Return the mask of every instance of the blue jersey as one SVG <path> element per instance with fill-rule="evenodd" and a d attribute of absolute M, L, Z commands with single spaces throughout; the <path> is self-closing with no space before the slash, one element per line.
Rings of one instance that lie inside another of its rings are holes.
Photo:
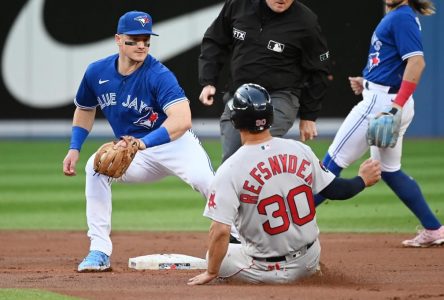
<path fill-rule="evenodd" d="M 386 86 L 390 86 L 399 89 L 406 66 L 405 60 L 412 56 L 423 55 L 423 49 L 420 32 L 421 28 L 419 20 L 411 7 L 407 5 L 403 5 L 387 14 L 378 25 L 372 36 L 367 65 L 363 71 L 363 77 L 369 81 Z"/>
<path fill-rule="evenodd" d="M 90 64 L 87 68 L 74 101 L 78 108 L 91 109 L 99 106 L 110 124 L 117 139 L 125 134 L 140 138 L 159 127 L 167 117 L 165 112 L 168 107 L 178 102 L 187 100 L 183 90 L 178 83 L 176 78 L 170 70 L 150 55 L 146 58 L 142 66 L 128 76 L 121 75 L 117 70 L 118 53 Z"/>

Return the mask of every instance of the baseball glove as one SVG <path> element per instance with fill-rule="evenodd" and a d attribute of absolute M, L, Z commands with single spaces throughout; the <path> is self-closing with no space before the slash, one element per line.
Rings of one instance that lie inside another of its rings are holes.
<path fill-rule="evenodd" d="M 370 146 L 376 146 L 382 148 L 395 147 L 399 134 L 401 122 L 402 111 L 395 108 L 393 108 L 389 111 L 383 112 L 376 116 L 374 119 L 370 120 L 367 133 L 367 141 Z"/>
<path fill-rule="evenodd" d="M 140 147 L 139 140 L 131 136 L 124 136 L 120 138 L 125 141 L 126 145 L 119 143 L 121 141 L 114 141 L 103 144 L 97 151 L 95 156 L 94 163 L 94 171 L 96 172 L 110 177 L 117 178 L 121 177 L 126 171 L 130 165 Z"/>

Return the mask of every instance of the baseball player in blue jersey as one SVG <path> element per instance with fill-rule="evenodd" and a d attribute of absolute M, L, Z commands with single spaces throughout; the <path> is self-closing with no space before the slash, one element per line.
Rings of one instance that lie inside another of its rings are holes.
<path fill-rule="evenodd" d="M 412 239 L 403 241 L 402 244 L 407 247 L 426 247 L 444 243 L 444 228 L 430 209 L 416 181 L 401 170 L 402 144 L 403 136 L 412 120 L 414 113 L 414 102 L 412 95 L 419 81 L 425 65 L 421 35 L 421 26 L 416 13 L 423 15 L 430 15 L 434 13 L 433 3 L 428 0 L 385 0 L 386 8 L 386 14 L 374 31 L 371 41 L 367 64 L 363 71 L 363 77 L 349 77 L 351 87 L 356 95 L 363 94 L 363 99 L 351 111 L 342 124 L 328 150 L 323 162 L 336 175 L 365 154 L 369 147 L 366 140 L 366 134 L 370 120 L 381 115 L 382 111 L 400 118 L 399 137 L 394 147 L 386 148 L 370 147 L 371 157 L 381 161 L 382 178 L 385 182 L 420 221 L 424 229 L 419 231 L 418 235 Z M 319 205 L 325 199 L 317 194 L 315 203 Z"/>
<path fill-rule="evenodd" d="M 173 73 L 161 63 L 148 54 L 152 35 L 157 35 L 152 30 L 152 20 L 150 15 L 144 12 L 132 11 L 125 14 L 120 18 L 115 39 L 119 53 L 97 61 L 88 66 L 74 101 L 77 107 L 74 114 L 70 148 L 63 162 L 63 170 L 66 176 L 76 176 L 76 165 L 82 145 L 92 128 L 98 107 L 110 124 L 116 137 L 128 135 L 139 139 L 142 150 L 138 151 L 133 161 L 124 175 L 115 181 L 122 182 L 153 182 L 170 175 L 176 175 L 202 194 L 206 198 L 214 173 L 207 155 L 197 138 L 191 131 L 191 113 L 188 100 Z M 105 271 L 110 269 L 110 256 L 112 252 L 112 243 L 110 238 L 112 205 L 111 198 L 111 178 L 95 173 L 93 169 L 94 155 L 86 163 L 86 188 L 88 235 L 91 241 L 90 251 L 88 255 L 78 267 L 78 272 L 93 271 Z"/>

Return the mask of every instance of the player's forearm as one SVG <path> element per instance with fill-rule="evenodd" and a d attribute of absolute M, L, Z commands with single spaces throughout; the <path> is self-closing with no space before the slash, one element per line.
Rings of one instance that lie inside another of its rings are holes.
<path fill-rule="evenodd" d="M 306 83 L 306 87 L 303 88 L 301 97 L 300 102 L 300 119 L 306 120 L 315 121 L 322 106 L 322 100 L 324 97 L 328 87 L 328 80 L 327 78 L 328 74 L 324 72 L 320 71 L 313 74 L 310 80 Z"/>
<path fill-rule="evenodd" d="M 203 87 L 209 84 L 215 86 L 218 80 L 219 74 L 223 66 L 228 60 L 230 56 L 230 46 L 232 42 L 232 28 L 229 17 L 225 18 L 223 17 L 226 11 L 226 4 L 219 15 L 207 29 L 202 40 L 201 47 L 201 52 L 198 61 L 199 83 Z"/>
<path fill-rule="evenodd" d="M 175 104 L 169 108 L 166 112 L 167 114 L 167 118 L 162 125 L 162 127 L 165 127 L 169 134 L 170 140 L 174 140 L 182 136 L 185 132 L 191 128 L 192 124 L 191 117 L 191 113 L 188 101 L 182 101 L 182 102 Z"/>
<path fill-rule="evenodd" d="M 145 147 L 152 147 L 161 145 L 167 143 L 176 139 L 182 136 L 187 130 L 191 128 L 191 113 L 188 101 L 181 101 L 171 106 L 166 110 L 167 118 L 160 127 L 149 133 L 147 135 L 140 139 L 144 144 Z"/>
<path fill-rule="evenodd" d="M 165 144 L 178 138 L 182 136 L 185 132 L 187 130 L 191 128 L 191 121 L 188 123 L 176 119 L 170 120 L 167 119 L 160 127 L 152 131 L 148 134 L 139 140 L 144 143 L 141 146 L 142 149 L 153 147 Z"/>
<path fill-rule="evenodd" d="M 201 45 L 201 53 L 198 59 L 198 79 L 201 86 L 211 85 L 215 86 L 218 80 L 220 72 L 225 62 L 226 63 L 230 54 L 229 44 L 231 39 L 231 35 L 227 38 L 223 32 L 223 30 L 217 30 L 214 28 L 210 27 L 203 38 Z"/>
<path fill-rule="evenodd" d="M 165 122 L 165 123 L 161 126 L 165 128 L 167 132 L 169 137 L 169 141 L 172 141 L 177 139 L 183 135 L 187 130 L 191 128 L 191 124 L 190 126 L 186 126 L 185 124 L 173 124 Z"/>
<path fill-rule="evenodd" d="M 74 111 L 73 124 L 71 125 L 81 127 L 89 131 L 89 133 L 92 129 L 95 117 L 96 111 L 96 109 L 88 110 L 82 109 L 80 108 L 76 108 L 75 113 Z"/>
<path fill-rule="evenodd" d="M 198 76 L 199 84 L 203 87 L 207 85 L 211 85 L 215 86 L 218 80 L 220 71 L 222 68 L 224 62 L 226 62 L 227 52 L 223 51 L 217 52 L 208 47 L 205 51 L 210 52 L 215 52 L 213 53 L 203 53 L 199 56 L 198 63 L 198 71 L 199 75 Z M 202 45 L 202 52 L 204 49 L 204 45 Z M 217 48 L 214 45 L 213 48 Z"/>
<path fill-rule="evenodd" d="M 420 80 L 422 73 L 425 68 L 425 61 L 423 57 L 424 56 L 417 55 L 419 56 L 415 56 L 408 58 L 407 64 L 403 76 L 403 80 L 404 80 L 418 84 Z"/>
<path fill-rule="evenodd" d="M 69 149 L 80 151 L 82 146 L 90 132 L 92 128 L 94 122 L 96 109 L 90 110 L 86 110 L 77 108 L 74 113 L 72 131 L 70 144 Z"/>
<path fill-rule="evenodd" d="M 399 109 L 403 107 L 404 105 L 413 94 L 420 79 L 423 71 L 425 67 L 425 62 L 423 56 L 418 55 L 408 58 L 406 68 L 403 75 L 403 79 L 399 90 L 394 100 L 394 106 Z"/>
<path fill-rule="evenodd" d="M 219 269 L 228 249 L 230 232 L 230 226 L 220 223 L 213 221 L 210 230 L 210 238 L 208 254 L 208 264 L 207 271 L 209 274 L 216 275 L 219 273 Z"/>
<path fill-rule="evenodd" d="M 324 197 L 333 200 L 343 200 L 351 198 L 360 192 L 365 188 L 365 184 L 363 179 L 359 175 L 354 178 L 350 179 L 346 179 L 337 177 L 325 188 L 319 193 Z"/>

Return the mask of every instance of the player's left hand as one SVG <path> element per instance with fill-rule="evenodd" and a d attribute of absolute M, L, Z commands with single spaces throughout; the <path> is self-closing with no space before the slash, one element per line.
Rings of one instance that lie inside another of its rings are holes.
<path fill-rule="evenodd" d="M 206 270 L 205 272 L 198 275 L 188 280 L 188 285 L 202 285 L 207 283 L 211 281 L 218 276 L 216 275 L 218 274 L 209 274 Z"/>
<path fill-rule="evenodd" d="M 402 110 L 401 107 L 394 105 L 394 106 L 387 109 L 387 110 L 376 115 L 374 119 L 370 120 L 367 132 L 367 141 L 370 146 L 376 146 L 381 148 L 385 148 L 389 147 L 393 148 L 396 145 L 400 130 L 402 114 Z"/>
<path fill-rule="evenodd" d="M 117 147 L 121 147 L 125 148 L 129 146 L 128 143 L 128 139 L 121 139 L 114 145 Z M 138 145 L 138 150 L 145 150 L 146 148 L 146 146 L 142 139 L 138 139 L 132 138 L 137 141 Z"/>
<path fill-rule="evenodd" d="M 140 150 L 142 145 L 140 144 L 141 140 L 130 136 L 122 136 L 120 141 L 114 141 L 103 144 L 96 152 L 94 160 L 93 168 L 96 173 L 102 174 L 110 177 L 117 178 L 121 177 L 127 170 L 134 158 L 138 150 Z M 146 146 L 142 143 L 144 148 Z"/>
<path fill-rule="evenodd" d="M 316 122 L 308 120 L 300 120 L 299 126 L 300 134 L 300 139 L 303 143 L 304 142 L 307 140 L 313 140 L 317 135 Z"/>

